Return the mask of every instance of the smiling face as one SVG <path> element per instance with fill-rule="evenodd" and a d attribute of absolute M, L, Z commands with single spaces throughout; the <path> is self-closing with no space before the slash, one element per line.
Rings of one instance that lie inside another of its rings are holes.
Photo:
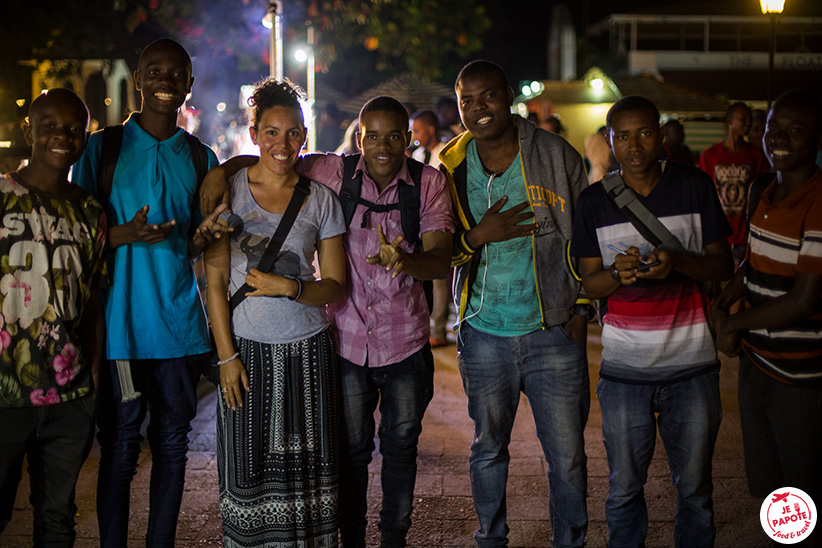
<path fill-rule="evenodd" d="M 140 58 L 138 69 L 134 74 L 136 88 L 141 92 L 142 100 L 142 111 L 168 115 L 175 115 L 190 91 L 194 80 L 191 75 L 192 69 L 190 58 L 182 46 L 171 41 L 161 41 L 148 46 L 143 52 Z"/>
<path fill-rule="evenodd" d="M 283 175 L 292 171 L 306 138 L 306 132 L 301 114 L 293 108 L 282 106 L 274 106 L 264 111 L 259 117 L 255 126 L 250 129 L 252 140 L 260 149 L 260 162 L 271 172 L 278 175 Z"/>
<path fill-rule="evenodd" d="M 32 104 L 29 115 L 29 123 L 24 126 L 24 134 L 27 144 L 32 145 L 31 166 L 46 167 L 61 172 L 68 172 L 70 166 L 78 160 L 85 149 L 88 120 L 88 113 L 82 101 L 73 93 L 66 90 L 53 90 L 45 95 L 39 96 Z"/>
<path fill-rule="evenodd" d="M 610 130 L 607 135 L 608 141 L 615 158 L 621 164 L 624 175 L 636 175 L 645 174 L 654 169 L 658 169 L 658 149 L 662 143 L 663 135 L 659 126 L 659 121 L 649 109 L 642 108 L 614 113 L 610 123 Z"/>
<path fill-rule="evenodd" d="M 410 139 L 407 122 L 403 116 L 397 112 L 376 110 L 363 112 L 360 117 L 360 130 L 357 134 L 357 142 L 365 160 L 369 175 L 381 189 L 386 187 L 394 178 L 401 168 L 406 157 L 405 151 Z"/>
<path fill-rule="evenodd" d="M 457 82 L 456 91 L 460 116 L 466 129 L 479 141 L 493 141 L 500 138 L 513 127 L 513 121 L 510 109 L 513 103 L 513 91 L 505 83 L 501 76 L 493 72 L 484 72 L 462 78 Z"/>
<path fill-rule="evenodd" d="M 815 162 L 818 150 L 822 147 L 822 121 L 818 120 L 813 109 L 801 106 L 789 101 L 777 101 L 767 116 L 765 132 L 763 139 L 768 159 L 775 170 L 783 173 L 812 166 Z"/>

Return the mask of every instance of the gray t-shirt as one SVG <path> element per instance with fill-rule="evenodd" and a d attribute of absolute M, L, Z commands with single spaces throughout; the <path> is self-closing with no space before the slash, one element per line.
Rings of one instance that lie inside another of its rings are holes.
<path fill-rule="evenodd" d="M 346 231 L 342 210 L 337 196 L 330 189 L 312 181 L 309 194 L 283 244 L 273 268 L 274 273 L 290 278 L 309 282 L 315 279 L 314 259 L 318 241 L 336 236 Z M 233 333 L 240 337 L 264 343 L 277 344 L 295 342 L 317 334 L 329 325 L 324 306 L 311 306 L 281 297 L 248 297 L 238 305 L 233 314 Z M 247 273 L 257 266 L 272 236 L 283 216 L 266 211 L 254 199 L 249 188 L 247 169 L 243 169 L 231 178 L 232 192 L 231 210 L 243 220 L 242 226 L 231 235 L 230 291 L 232 295 L 244 284 Z"/>

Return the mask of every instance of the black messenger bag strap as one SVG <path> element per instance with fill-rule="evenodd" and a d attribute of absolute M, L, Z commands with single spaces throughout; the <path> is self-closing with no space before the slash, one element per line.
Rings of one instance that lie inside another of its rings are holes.
<path fill-rule="evenodd" d="M 638 199 L 635 193 L 625 183 L 618 171 L 614 171 L 603 177 L 602 182 L 604 189 L 644 239 L 656 247 L 669 252 L 686 251 L 681 243 Z"/>
<path fill-rule="evenodd" d="M 267 273 L 271 271 L 281 248 L 310 190 L 310 180 L 301 175 L 284 214 L 278 226 L 270 240 L 257 266 L 258 270 Z M 231 297 L 229 307 L 229 316 L 246 297 L 248 293 L 255 291 L 247 284 L 243 284 Z"/>

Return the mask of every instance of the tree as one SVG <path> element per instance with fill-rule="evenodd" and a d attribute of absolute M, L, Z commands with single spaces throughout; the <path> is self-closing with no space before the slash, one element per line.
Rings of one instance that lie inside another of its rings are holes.
<path fill-rule="evenodd" d="M 308 0 L 307 19 L 319 32 L 319 57 L 327 69 L 336 62 L 345 61 L 349 55 L 364 51 L 371 52 L 375 70 L 400 72 L 406 70 L 424 79 L 436 79 L 441 77 L 450 57 L 454 56 L 461 59 L 482 48 L 482 37 L 491 24 L 484 7 L 471 0 Z"/>

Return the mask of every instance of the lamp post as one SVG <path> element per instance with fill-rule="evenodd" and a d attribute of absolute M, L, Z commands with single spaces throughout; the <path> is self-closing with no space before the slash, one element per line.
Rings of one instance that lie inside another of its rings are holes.
<path fill-rule="evenodd" d="M 314 107 L 316 95 L 315 80 L 315 58 L 314 29 L 312 25 L 307 25 L 307 47 L 304 49 L 297 49 L 295 52 L 295 58 L 299 63 L 306 62 L 306 101 L 307 107 L 305 112 L 308 123 L 307 148 L 309 152 L 316 151 L 316 121 L 314 113 Z"/>
<path fill-rule="evenodd" d="M 269 54 L 269 62 L 270 76 L 281 82 L 283 78 L 283 56 L 281 20 L 282 12 L 282 3 L 274 0 L 270 0 L 268 4 L 267 12 L 262 21 L 263 26 L 269 29 L 270 33 Z"/>
<path fill-rule="evenodd" d="M 768 73 L 767 86 L 767 103 L 769 109 L 773 99 L 774 62 L 776 43 L 776 15 L 783 12 L 785 0 L 760 0 L 761 9 L 763 13 L 769 16 L 771 29 Z"/>
<path fill-rule="evenodd" d="M 315 54 L 314 29 L 312 25 L 308 25 L 307 32 L 308 51 L 307 66 L 307 98 L 309 105 L 309 111 L 312 118 L 312 122 L 308 130 L 308 147 L 309 151 L 315 151 L 317 143 L 316 126 L 316 120 L 314 108 L 316 95 L 315 80 Z"/>

